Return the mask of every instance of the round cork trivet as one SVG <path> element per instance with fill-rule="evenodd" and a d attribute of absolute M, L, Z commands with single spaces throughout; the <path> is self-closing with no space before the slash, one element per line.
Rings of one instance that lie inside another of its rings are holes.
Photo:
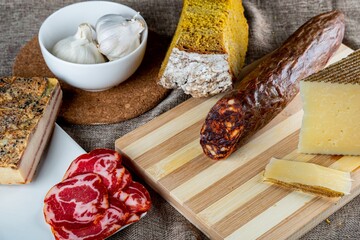
<path fill-rule="evenodd" d="M 170 39 L 150 31 L 149 34 L 146 52 L 143 61 L 138 69 L 129 79 L 117 86 L 105 91 L 99 92 L 89 92 L 75 88 L 61 81 L 60 82 L 63 93 L 63 103 L 59 115 L 59 119 L 74 124 L 90 125 L 95 124 L 105 124 L 116 123 L 136 117 L 146 112 L 154 107 L 167 96 L 170 91 L 156 84 L 156 80 L 159 69 L 166 52 Z M 49 70 L 42 56 L 37 37 L 37 35 L 21 49 L 16 58 L 13 67 L 13 75 L 24 77 L 32 77 L 37 76 L 54 77 L 53 73 Z"/>

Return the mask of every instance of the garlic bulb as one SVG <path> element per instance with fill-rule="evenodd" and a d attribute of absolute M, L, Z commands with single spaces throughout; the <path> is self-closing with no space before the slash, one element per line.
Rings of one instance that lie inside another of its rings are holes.
<path fill-rule="evenodd" d="M 93 31 L 92 26 L 86 23 L 82 23 L 84 24 L 79 25 L 78 29 L 75 35 L 63 39 L 56 43 L 52 50 L 52 53 L 59 58 L 68 62 L 84 64 L 89 64 L 102 63 L 106 61 L 104 57 L 97 48 L 96 44 L 93 39 Z"/>
<path fill-rule="evenodd" d="M 97 21 L 96 26 L 97 39 L 99 51 L 107 57 L 110 61 L 118 59 L 127 55 L 137 48 L 140 44 L 140 34 L 145 28 L 145 24 L 138 19 L 137 20 L 135 15 L 131 20 L 128 20 L 123 17 L 119 15 L 113 14 L 109 14 L 102 17 Z"/>

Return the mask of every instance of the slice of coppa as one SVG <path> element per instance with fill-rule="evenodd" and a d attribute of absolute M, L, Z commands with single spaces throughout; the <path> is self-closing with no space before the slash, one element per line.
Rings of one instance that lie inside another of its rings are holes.
<path fill-rule="evenodd" d="M 311 19 L 302 26 L 286 40 L 284 44 L 272 53 L 241 81 L 237 89 L 224 96 L 212 107 L 207 116 L 200 132 L 200 143 L 205 154 L 212 159 L 225 159 L 240 146 L 247 142 L 248 139 L 280 113 L 293 99 L 299 91 L 299 84 L 300 80 L 324 68 L 330 58 L 340 46 L 343 38 L 345 29 L 344 16 L 340 11 L 333 11 L 316 16 Z"/>
<path fill-rule="evenodd" d="M 277 185 L 291 189 L 305 192 L 325 197 L 340 197 L 344 195 L 350 194 L 352 182 L 351 177 L 349 172 L 345 172 L 321 166 L 313 163 L 301 162 L 272 158 L 266 167 L 263 177 L 263 181 L 276 184 Z"/>
<path fill-rule="evenodd" d="M 223 1 L 215 0 L 208 0 L 204 1 L 196 0 L 185 0 L 177 28 L 160 70 L 158 83 L 164 87 L 173 89 L 180 88 L 187 94 L 197 97 L 204 97 L 217 94 L 228 90 L 233 87 L 233 83 L 237 78 L 244 63 L 248 44 L 248 27 L 241 0 L 227 0 Z"/>
<path fill-rule="evenodd" d="M 56 239 L 68 240 L 72 239 L 89 240 L 105 239 L 126 225 L 139 221 L 142 215 L 150 209 L 151 205 L 151 200 L 150 195 L 146 188 L 140 183 L 132 181 L 132 177 L 128 170 L 120 163 L 124 156 L 113 150 L 107 149 L 96 149 L 88 153 L 83 154 L 76 158 L 70 165 L 64 176 L 63 181 L 53 186 L 45 196 L 43 209 L 45 220 L 49 224 Z"/>
<path fill-rule="evenodd" d="M 54 227 L 82 228 L 90 225 L 94 222 L 96 222 L 103 217 L 105 211 L 109 208 L 108 193 L 105 185 L 104 185 L 100 176 L 93 173 L 86 173 L 66 179 L 52 187 L 45 196 L 43 209 L 45 218 L 47 223 Z"/>
<path fill-rule="evenodd" d="M 298 148 L 300 152 L 307 153 L 327 154 L 350 155 L 360 155 L 360 51 L 357 51 L 346 58 L 311 76 L 305 79 L 300 82 L 300 91 L 302 99 L 304 112 Z"/>
<path fill-rule="evenodd" d="M 35 77 L 31 78 L 13 77 L 4 77 L 0 79 L 0 178 L 0 184 L 20 184 L 29 183 L 32 179 L 45 147 L 51 135 L 58 112 L 61 104 L 62 94 L 59 83 L 56 78 L 51 78 Z"/>

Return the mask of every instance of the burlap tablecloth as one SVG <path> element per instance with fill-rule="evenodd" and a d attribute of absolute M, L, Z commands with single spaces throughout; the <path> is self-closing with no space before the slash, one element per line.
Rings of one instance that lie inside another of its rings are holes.
<path fill-rule="evenodd" d="M 244 0 L 243 2 L 250 29 L 249 49 L 247 56 L 247 63 L 250 63 L 268 53 L 277 47 L 306 20 L 315 15 L 333 9 L 340 9 L 346 14 L 346 31 L 344 43 L 356 50 L 360 47 L 360 0 L 292 0 L 252 1 Z M 35 1 L 15 0 L 11 1 L 0 0 L 0 27 L 1 31 L 0 44 L 0 76 L 11 75 L 11 69 L 14 59 L 21 47 L 37 33 L 41 24 L 47 16 L 57 9 L 77 1 L 68 0 L 64 1 Z M 121 239 L 208 239 L 164 200 L 152 190 L 151 195 L 153 202 L 153 207 L 146 217 L 136 224 L 111 237 L 110 240 Z M 152 110 L 134 119 L 117 124 L 94 126 L 81 126 L 61 124 L 61 127 L 87 151 L 99 147 L 113 148 L 115 140 L 182 102 L 188 98 L 181 91 L 175 90 L 162 102 Z M 304 239 L 360 239 L 360 196 L 352 201 L 334 214 L 329 217 L 330 223 L 323 222 L 301 238 Z M 136 9 L 144 16 L 150 28 L 158 33 L 172 36 L 174 32 L 181 11 L 182 1 L 168 0 L 125 0 L 120 2 Z M 36 236 L 29 236 L 29 239 L 36 239 Z"/>

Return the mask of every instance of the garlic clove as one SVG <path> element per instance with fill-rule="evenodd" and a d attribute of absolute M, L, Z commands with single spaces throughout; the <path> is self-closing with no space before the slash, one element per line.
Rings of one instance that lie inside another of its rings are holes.
<path fill-rule="evenodd" d="M 140 38 L 140 33 L 145 29 L 144 25 L 145 25 L 142 21 L 132 18 L 131 21 L 130 25 L 129 23 L 132 32 L 135 34 L 137 34 Z"/>
<path fill-rule="evenodd" d="M 118 59 L 129 54 L 140 45 L 140 39 L 135 37 L 131 38 L 122 36 L 124 35 L 116 36 L 117 35 L 110 37 L 100 45 L 99 46 L 99 51 L 105 55 L 111 61 Z M 124 44 L 118 44 L 118 42 L 124 42 Z"/>
<path fill-rule="evenodd" d="M 99 51 L 96 46 L 96 44 L 93 39 L 94 34 L 93 29 L 90 24 L 84 23 L 78 26 L 78 29 L 75 35 L 66 38 L 61 40 L 54 45 L 52 52 L 55 56 L 63 60 L 74 63 L 89 64 L 102 63 L 106 61 L 104 57 Z"/>
<path fill-rule="evenodd" d="M 97 39 L 98 43 L 99 51 L 105 55 L 110 61 L 118 59 L 127 55 L 136 49 L 140 44 L 140 34 L 145 28 L 145 24 L 139 20 L 134 17 L 130 20 L 125 19 L 122 15 L 110 14 L 102 17 L 97 21 L 96 25 Z"/>

